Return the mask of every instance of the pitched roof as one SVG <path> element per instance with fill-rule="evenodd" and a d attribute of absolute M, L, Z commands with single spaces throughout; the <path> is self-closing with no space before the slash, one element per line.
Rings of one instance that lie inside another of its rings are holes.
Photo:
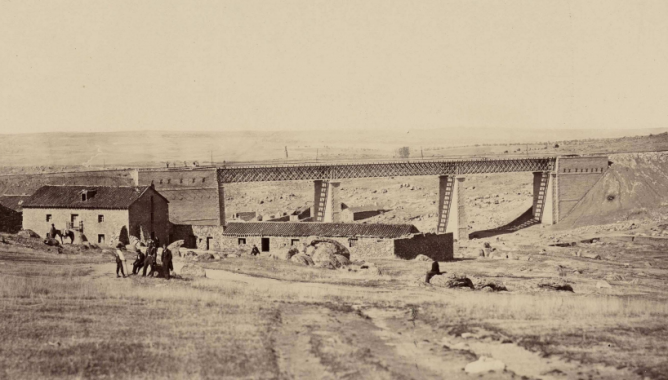
<path fill-rule="evenodd" d="M 23 204 L 30 196 L 14 195 L 4 195 L 0 197 L 0 205 L 21 213 Z"/>
<path fill-rule="evenodd" d="M 340 237 L 362 237 L 385 238 L 397 238 L 412 234 L 419 233 L 418 229 L 413 225 L 409 224 L 369 224 L 347 223 L 314 223 L 258 222 L 236 223 L 230 222 L 222 235 L 233 236 L 286 236 L 284 237 L 297 236 Z"/>
<path fill-rule="evenodd" d="M 44 186 L 39 189 L 27 200 L 23 204 L 23 208 L 61 208 L 84 209 L 127 209 L 148 190 L 151 186 L 135 187 L 111 187 L 89 186 Z M 87 190 L 94 193 L 88 200 L 82 201 L 81 193 Z M 164 197 L 156 192 L 159 196 Z"/>

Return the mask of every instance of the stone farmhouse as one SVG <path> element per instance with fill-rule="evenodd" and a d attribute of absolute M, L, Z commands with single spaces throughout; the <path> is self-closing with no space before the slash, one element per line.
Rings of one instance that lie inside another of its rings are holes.
<path fill-rule="evenodd" d="M 349 249 L 352 259 L 375 258 L 393 258 L 412 259 L 421 253 L 438 261 L 452 260 L 453 256 L 453 234 L 421 234 L 415 226 L 408 224 L 377 224 L 278 222 L 230 222 L 224 229 L 220 227 L 208 227 L 207 231 L 199 230 L 199 234 L 198 248 L 224 251 L 238 249 L 249 251 L 255 244 L 262 253 L 268 253 L 287 248 L 294 247 L 301 249 L 315 239 L 328 239 L 337 241 Z"/>
<path fill-rule="evenodd" d="M 155 190 L 154 186 L 132 187 L 68 186 L 43 186 L 29 198 L 23 202 L 23 228 L 32 230 L 45 238 L 53 223 L 58 230 L 70 229 L 80 232 L 87 241 L 103 245 L 113 245 L 120 241 L 127 244 L 131 235 L 141 240 L 151 237 L 162 243 L 168 243 L 170 229 L 168 200 Z"/>

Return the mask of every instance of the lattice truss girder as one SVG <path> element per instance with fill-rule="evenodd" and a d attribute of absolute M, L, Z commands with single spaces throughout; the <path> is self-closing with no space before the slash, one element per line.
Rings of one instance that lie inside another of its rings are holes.
<path fill-rule="evenodd" d="M 443 175 L 521 172 L 553 171 L 556 158 L 526 158 L 524 159 L 494 159 L 458 161 L 430 161 L 354 164 L 270 166 L 234 167 L 218 169 L 218 182 L 223 183 L 273 181 L 316 180 L 330 180 L 350 178 L 361 178 L 405 176 Z"/>

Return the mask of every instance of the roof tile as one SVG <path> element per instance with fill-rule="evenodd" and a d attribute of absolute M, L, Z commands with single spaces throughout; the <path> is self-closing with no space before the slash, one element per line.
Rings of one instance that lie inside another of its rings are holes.
<path fill-rule="evenodd" d="M 39 189 L 28 199 L 23 204 L 23 208 L 62 208 L 85 209 L 128 209 L 150 186 L 136 187 L 111 187 L 89 186 L 44 186 Z M 82 201 L 81 193 L 85 190 L 90 190 L 96 193 L 86 201 Z"/>
<path fill-rule="evenodd" d="M 237 236 L 241 235 L 248 236 L 307 236 L 330 237 L 362 237 L 385 238 L 397 238 L 408 235 L 419 233 L 419 231 L 414 225 L 408 224 L 370 224 L 348 223 L 310 223 L 262 222 L 236 223 L 232 222 L 226 226 L 223 235 L 230 236 Z"/>

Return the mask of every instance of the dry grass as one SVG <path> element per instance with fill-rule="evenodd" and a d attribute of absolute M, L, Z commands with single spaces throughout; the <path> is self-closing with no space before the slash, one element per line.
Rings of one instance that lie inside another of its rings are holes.
<path fill-rule="evenodd" d="M 499 293 L 399 286 L 350 287 L 342 284 L 358 284 L 358 280 L 345 278 L 345 272 L 302 267 L 270 260 L 242 260 L 245 269 L 263 277 L 245 282 L 203 280 L 187 281 L 183 280 L 169 281 L 136 277 L 118 279 L 93 273 L 87 264 L 67 265 L 46 262 L 30 263 L 2 261 L 0 283 L 0 377 L 5 378 L 133 378 L 275 378 L 279 373 L 272 333 L 283 310 L 300 306 L 323 305 L 339 313 L 351 313 L 355 304 L 376 308 L 418 309 L 417 319 L 433 327 L 436 335 L 454 334 L 480 327 L 503 334 L 529 349 L 591 362 L 629 366 L 657 378 L 667 371 L 661 359 L 667 352 L 668 333 L 664 322 L 668 316 L 668 304 L 648 298 L 568 294 L 544 292 L 533 294 Z M 421 263 L 405 263 L 403 271 L 392 263 L 379 263 L 401 279 L 408 279 L 423 270 Z M 286 282 L 280 287 L 271 277 L 289 280 L 311 272 L 322 284 Z M 282 271 L 284 264 L 292 269 Z"/>
<path fill-rule="evenodd" d="M 2 378 L 100 378 L 112 376 L 118 378 L 218 378 L 224 375 L 236 377 L 264 377 L 276 371 L 266 332 L 270 328 L 273 312 L 250 294 L 239 290 L 211 292 L 197 289 L 182 281 L 160 282 L 150 279 L 117 280 L 109 279 L 94 281 L 77 271 L 69 272 L 65 267 L 47 268 L 48 276 L 28 277 L 4 277 L 0 279 L 0 321 L 0 365 Z"/>

